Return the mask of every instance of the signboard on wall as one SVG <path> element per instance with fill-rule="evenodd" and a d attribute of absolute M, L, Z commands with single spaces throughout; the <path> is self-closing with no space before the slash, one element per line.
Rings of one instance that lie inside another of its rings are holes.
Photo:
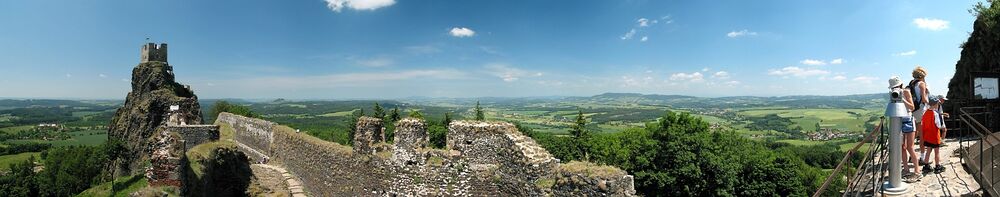
<path fill-rule="evenodd" d="M 973 79 L 973 99 L 987 99 L 991 100 L 1000 98 L 1000 82 L 1000 78 L 994 77 L 977 77 Z"/>

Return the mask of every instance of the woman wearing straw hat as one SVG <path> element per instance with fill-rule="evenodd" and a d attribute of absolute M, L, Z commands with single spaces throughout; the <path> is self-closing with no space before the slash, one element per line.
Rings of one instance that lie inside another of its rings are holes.
<path fill-rule="evenodd" d="M 913 148 L 915 137 L 915 128 L 913 118 L 912 116 L 902 117 L 902 130 L 903 140 L 902 147 L 903 152 L 902 156 L 903 166 L 903 174 L 906 182 L 915 182 L 920 180 L 921 174 L 916 170 L 920 169 L 918 158 L 919 157 Z M 908 113 L 913 111 L 914 107 L 912 96 L 909 89 L 903 89 L 903 83 L 898 76 L 892 76 L 889 81 L 889 89 L 897 88 L 901 88 L 903 93 L 902 100 L 907 109 Z M 912 162 L 913 166 L 909 168 L 906 162 Z"/>

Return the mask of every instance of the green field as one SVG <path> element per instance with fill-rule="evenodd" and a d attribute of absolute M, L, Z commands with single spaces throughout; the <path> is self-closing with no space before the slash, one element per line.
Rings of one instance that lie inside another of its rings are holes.
<path fill-rule="evenodd" d="M 351 110 L 349 111 L 344 111 L 329 113 L 319 115 L 317 116 L 326 117 L 347 117 L 353 114 L 355 110 Z"/>
<path fill-rule="evenodd" d="M 27 153 L 23 153 L 11 155 L 6 155 L 0 156 L 0 171 L 4 171 L 9 170 L 8 166 L 15 163 L 20 162 L 27 160 L 33 156 L 38 162 L 40 156 L 40 152 L 25 152 Z"/>
<path fill-rule="evenodd" d="M 752 109 L 740 111 L 741 115 L 753 117 L 761 117 L 772 114 L 788 119 L 795 123 L 792 127 L 797 126 L 801 126 L 804 130 L 811 131 L 815 131 L 815 126 L 818 122 L 822 128 L 838 129 L 848 131 L 854 131 L 858 132 L 863 131 L 864 125 L 870 116 L 874 115 L 870 110 L 860 109 L 771 109 Z"/>
<path fill-rule="evenodd" d="M 0 128 L 0 132 L 3 132 L 13 134 L 21 131 L 28 130 L 29 130 L 35 127 L 32 125 L 26 125 L 22 126 L 8 127 Z"/>
<path fill-rule="evenodd" d="M 90 146 L 94 145 L 98 145 L 106 141 L 108 136 L 104 130 L 89 130 L 85 131 L 69 132 L 72 138 L 64 140 L 9 140 L 5 142 L 10 143 L 26 143 L 30 142 L 45 143 L 51 144 L 54 146 L 62 146 L 83 145 Z"/>

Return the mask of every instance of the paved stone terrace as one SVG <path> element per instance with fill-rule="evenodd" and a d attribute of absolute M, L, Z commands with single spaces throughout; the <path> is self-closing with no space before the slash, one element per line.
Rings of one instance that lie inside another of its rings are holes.
<path fill-rule="evenodd" d="M 904 194 L 898 196 L 984 196 L 983 191 L 978 183 L 972 175 L 963 166 L 961 157 L 957 151 L 960 147 L 958 139 L 945 139 L 945 146 L 940 148 L 941 165 L 945 167 L 946 171 L 936 175 L 932 172 L 926 174 L 917 182 L 909 183 L 909 190 Z M 880 196 L 877 190 L 873 192 L 871 188 L 869 180 L 862 180 L 860 184 L 865 184 L 868 188 L 863 188 L 861 193 L 853 193 L 849 192 L 847 196 Z M 914 146 L 915 152 L 919 152 L 919 146 Z M 967 145 L 974 144 L 974 141 L 968 141 Z M 873 163 L 884 163 L 880 160 L 877 160 Z M 933 154 L 931 154 L 931 160 L 933 163 Z M 888 179 L 886 172 L 884 180 Z M 871 176 L 869 172 L 866 178 Z"/>

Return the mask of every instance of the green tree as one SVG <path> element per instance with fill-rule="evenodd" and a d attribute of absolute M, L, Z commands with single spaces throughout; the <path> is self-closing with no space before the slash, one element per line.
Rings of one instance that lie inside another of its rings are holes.
<path fill-rule="evenodd" d="M 578 109 L 578 115 L 575 121 L 575 124 L 571 126 L 570 133 L 573 137 L 574 145 L 576 148 L 580 157 L 581 158 L 588 159 L 588 142 L 590 138 L 590 134 L 586 128 L 587 120 L 582 111 Z"/>
<path fill-rule="evenodd" d="M 442 121 L 442 125 L 446 126 L 447 127 L 452 121 L 451 113 L 450 112 L 446 112 Z"/>
<path fill-rule="evenodd" d="M 424 119 L 424 116 L 419 111 L 415 110 L 411 110 L 409 114 L 408 113 L 408 117 L 420 119 Z"/>
<path fill-rule="evenodd" d="M 220 100 L 215 103 L 210 112 L 213 119 L 216 119 L 219 113 L 226 112 L 247 117 L 256 118 L 261 118 L 260 115 L 252 111 L 249 107 L 245 106 L 232 104 L 224 100 Z"/>
<path fill-rule="evenodd" d="M 485 115 L 479 101 L 478 100 L 474 109 L 475 113 L 475 120 L 480 121 L 485 121 Z"/>
<path fill-rule="evenodd" d="M 362 108 L 357 111 L 353 112 L 350 120 L 347 126 L 349 127 L 348 132 L 346 143 L 347 145 L 352 146 L 353 144 L 354 136 L 357 131 L 356 125 L 360 117 L 366 116 L 363 108 Z"/>
<path fill-rule="evenodd" d="M 124 143 L 120 140 L 115 138 L 109 138 L 105 143 L 104 146 L 104 152 L 106 156 L 107 154 L 108 159 L 112 164 L 111 166 L 115 166 L 113 164 L 118 162 L 118 159 L 124 156 L 127 150 L 127 148 Z M 111 185 L 114 185 L 116 167 L 111 167 L 110 176 L 111 181 Z M 111 186 L 111 194 L 114 195 L 115 193 L 115 188 Z"/>
<path fill-rule="evenodd" d="M 390 116 L 389 117 L 390 123 L 395 122 L 401 119 L 401 116 L 398 107 L 395 107 L 391 112 Z"/>
<path fill-rule="evenodd" d="M 375 118 L 384 119 L 386 118 L 384 110 L 380 105 L 378 102 L 375 102 L 373 109 L 374 111 L 374 116 Z"/>

